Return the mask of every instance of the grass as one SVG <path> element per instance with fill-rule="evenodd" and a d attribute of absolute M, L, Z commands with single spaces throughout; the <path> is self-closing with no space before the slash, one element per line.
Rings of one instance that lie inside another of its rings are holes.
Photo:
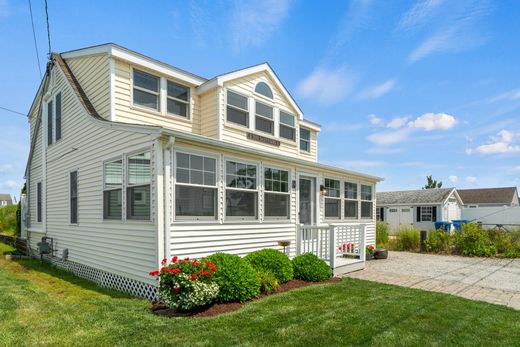
<path fill-rule="evenodd" d="M 130 297 L 115 291 L 101 289 L 90 283 L 36 260 L 6 261 L 2 255 L 0 262 L 0 345 L 15 346 L 59 345 L 104 346 L 160 345 L 219 346 L 239 345 L 254 346 L 372 345 L 377 346 L 453 345 L 516 346 L 520 340 L 520 312 L 506 307 L 471 301 L 452 296 L 346 278 L 339 283 L 306 287 L 247 304 L 242 310 L 212 318 L 180 318 L 170 319 L 149 314 L 147 301 Z M 0 254 L 11 248 L 0 244 Z"/>

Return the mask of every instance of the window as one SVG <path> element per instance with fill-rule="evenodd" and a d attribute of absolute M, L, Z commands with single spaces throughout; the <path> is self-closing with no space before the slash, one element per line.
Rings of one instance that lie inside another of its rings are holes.
<path fill-rule="evenodd" d="M 37 221 L 38 223 L 42 222 L 42 184 L 43 183 L 39 182 L 37 184 Z"/>
<path fill-rule="evenodd" d="M 78 171 L 72 171 L 74 172 L 70 172 L 70 191 L 69 189 L 70 195 L 70 223 L 73 224 L 77 224 L 78 222 Z"/>
<path fill-rule="evenodd" d="M 249 116 L 248 99 L 243 96 L 228 90 L 227 93 L 227 121 L 249 127 Z"/>
<path fill-rule="evenodd" d="M 341 217 L 341 210 L 340 187 L 340 181 L 332 179 L 325 178 L 325 187 L 326 191 L 325 196 L 325 218 L 329 218 L 340 219 Z"/>
<path fill-rule="evenodd" d="M 361 185 L 361 217 L 364 218 L 371 219 L 373 214 L 372 187 L 367 185 Z"/>
<path fill-rule="evenodd" d="M 189 105 L 190 89 L 187 87 L 167 80 L 167 112 L 171 114 L 177 115 L 182 117 L 189 118 Z"/>
<path fill-rule="evenodd" d="M 420 221 L 425 222 L 429 222 L 434 221 L 433 218 L 433 207 L 431 206 L 423 206 L 421 207 L 420 208 Z"/>
<path fill-rule="evenodd" d="M 255 113 L 256 111 L 255 126 L 256 130 L 257 130 L 271 134 L 274 134 L 273 108 L 273 107 L 264 104 L 257 101 L 255 104 Z"/>
<path fill-rule="evenodd" d="M 266 218 L 271 218 L 290 219 L 290 204 L 289 181 L 289 172 L 285 170 L 281 170 L 272 168 L 264 168 L 264 187 L 265 191 L 264 196 L 264 214 Z"/>
<path fill-rule="evenodd" d="M 151 162 L 150 151 L 129 156 L 127 160 L 128 175 L 127 194 L 127 219 L 142 220 L 150 220 L 151 214 L 150 209 L 151 211 L 150 203 L 151 199 L 150 195 L 151 171 Z"/>
<path fill-rule="evenodd" d="M 308 129 L 300 128 L 300 150 L 308 152 L 310 152 L 310 132 Z"/>
<path fill-rule="evenodd" d="M 344 208 L 344 214 L 345 218 L 352 219 L 358 219 L 358 183 L 346 182 L 345 181 L 344 192 L 345 203 Z"/>
<path fill-rule="evenodd" d="M 242 163 L 231 161 L 226 161 L 226 217 L 236 217 L 244 219 L 257 219 L 257 203 L 258 199 L 257 190 L 257 169 L 256 165 Z"/>
<path fill-rule="evenodd" d="M 264 82 L 260 82 L 256 85 L 255 90 L 255 92 L 266 97 L 270 99 L 273 99 L 273 94 L 271 88 Z"/>
<path fill-rule="evenodd" d="M 50 101 L 47 104 L 47 135 L 48 145 L 51 145 L 53 142 L 53 103 L 54 102 Z"/>
<path fill-rule="evenodd" d="M 133 70 L 133 103 L 137 105 L 143 106 L 149 108 L 159 111 L 160 82 L 160 78 L 138 70 Z"/>
<path fill-rule="evenodd" d="M 280 111 L 280 120 L 279 129 L 280 137 L 282 137 L 290 140 L 295 141 L 296 136 L 295 121 L 295 116 L 292 115 L 283 111 Z"/>
<path fill-rule="evenodd" d="M 176 153 L 176 174 L 175 197 L 176 219 L 194 219 L 207 218 L 216 219 L 217 213 L 217 197 L 216 174 L 216 159 L 214 158 L 197 155 L 182 153 Z"/>
<path fill-rule="evenodd" d="M 377 207 L 376 210 L 376 220 L 379 221 L 385 221 L 384 211 L 384 207 Z"/>
<path fill-rule="evenodd" d="M 122 195 L 123 173 L 123 163 L 121 159 L 104 163 L 104 181 L 103 204 L 103 215 L 104 219 L 122 220 Z"/>
<path fill-rule="evenodd" d="M 55 119 L 55 140 L 58 141 L 61 139 L 61 125 L 62 121 L 61 120 L 62 116 L 61 99 L 61 93 L 58 93 L 55 97 L 55 114 L 56 112 Z"/>

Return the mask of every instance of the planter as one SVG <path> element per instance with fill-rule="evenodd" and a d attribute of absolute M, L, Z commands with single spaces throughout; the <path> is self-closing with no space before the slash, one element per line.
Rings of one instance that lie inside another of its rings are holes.
<path fill-rule="evenodd" d="M 374 259 L 374 255 L 369 253 L 368 254 L 367 252 L 365 257 L 367 261 L 370 260 Z"/>
<path fill-rule="evenodd" d="M 374 257 L 376 259 L 387 259 L 388 257 L 388 250 L 383 248 L 378 248 L 375 250 Z"/>

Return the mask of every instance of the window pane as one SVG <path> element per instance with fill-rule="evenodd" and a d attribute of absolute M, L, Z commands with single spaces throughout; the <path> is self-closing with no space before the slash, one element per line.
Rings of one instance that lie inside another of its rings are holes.
<path fill-rule="evenodd" d="M 135 86 L 136 86 L 156 92 L 160 91 L 159 90 L 159 78 L 143 72 L 142 71 L 134 70 L 133 78 L 133 82 Z"/>
<path fill-rule="evenodd" d="M 169 99 L 167 101 L 167 112 L 171 114 L 177 115 L 188 118 L 188 104 L 175 100 Z"/>
<path fill-rule="evenodd" d="M 310 142 L 310 131 L 306 129 L 302 128 L 300 128 L 300 138 L 305 140 L 309 140 Z"/>
<path fill-rule="evenodd" d="M 256 217 L 257 205 L 257 192 L 233 191 L 228 190 L 226 193 L 226 216 L 247 217 Z"/>
<path fill-rule="evenodd" d="M 357 184 L 355 183 L 345 182 L 345 198 L 352 199 L 357 199 Z"/>
<path fill-rule="evenodd" d="M 48 121 L 47 129 L 48 133 L 47 134 L 47 139 L 48 145 L 52 144 L 53 142 L 53 102 L 51 101 L 47 103 L 47 123 Z"/>
<path fill-rule="evenodd" d="M 284 217 L 289 218 L 289 194 L 270 194 L 266 193 L 264 196 L 264 212 L 266 217 Z"/>
<path fill-rule="evenodd" d="M 294 127 L 295 125 L 295 117 L 292 115 L 288 113 L 281 111 L 280 112 L 280 123 L 282 123 L 291 127 Z"/>
<path fill-rule="evenodd" d="M 295 139 L 295 129 L 282 125 L 280 125 L 280 137 L 286 138 L 294 141 Z"/>
<path fill-rule="evenodd" d="M 76 224 L 78 220 L 78 196 L 77 175 L 77 171 L 75 171 L 70 173 L 70 223 L 72 224 Z"/>
<path fill-rule="evenodd" d="M 216 159 L 204 157 L 204 171 L 209 172 L 215 172 L 216 170 Z"/>
<path fill-rule="evenodd" d="M 203 157 L 195 155 L 190 155 L 190 169 L 201 170 L 203 170 Z"/>
<path fill-rule="evenodd" d="M 173 82 L 169 81 L 167 83 L 167 96 L 172 97 L 183 100 L 188 101 L 189 89 L 189 88 Z"/>
<path fill-rule="evenodd" d="M 188 168 L 189 168 L 190 155 L 183 153 L 177 153 L 177 164 L 176 162 L 177 167 Z"/>
<path fill-rule="evenodd" d="M 122 160 L 118 160 L 114 161 L 105 163 L 104 171 L 105 179 L 104 177 L 105 187 L 117 187 L 123 184 L 123 173 Z"/>
<path fill-rule="evenodd" d="M 326 178 L 325 180 L 326 196 L 331 197 L 335 197 L 339 198 L 340 196 L 340 181 L 338 180 L 328 179 Z"/>
<path fill-rule="evenodd" d="M 61 93 L 58 93 L 55 98 L 56 106 L 55 104 L 56 112 L 56 117 L 55 115 L 56 121 L 56 126 L 55 135 L 56 141 L 60 140 L 61 138 Z"/>
<path fill-rule="evenodd" d="M 361 217 L 364 218 L 372 218 L 372 202 L 368 202 L 362 201 L 361 204 Z"/>
<path fill-rule="evenodd" d="M 345 218 L 356 218 L 357 220 L 358 214 L 357 212 L 358 208 L 358 202 L 356 201 L 345 200 L 345 208 L 344 215 L 345 213 Z"/>
<path fill-rule="evenodd" d="M 146 186 L 129 187 L 127 190 L 127 216 L 129 219 L 142 220 L 150 220 L 150 185 L 144 185 Z"/>
<path fill-rule="evenodd" d="M 303 151 L 310 152 L 310 143 L 308 141 L 301 139 L 300 140 L 300 149 Z"/>
<path fill-rule="evenodd" d="M 37 184 L 37 222 L 42 222 L 42 183 L 40 182 L 38 183 Z"/>
<path fill-rule="evenodd" d="M 158 110 L 158 95 L 151 94 L 140 90 L 134 89 L 133 94 L 133 102 L 136 104 Z"/>
<path fill-rule="evenodd" d="M 145 152 L 128 157 L 128 180 L 130 185 L 144 184 L 148 184 L 151 180 L 150 157 L 150 152 Z"/>
<path fill-rule="evenodd" d="M 104 191 L 104 219 L 116 219 L 120 220 L 122 217 L 122 189 L 112 190 Z"/>
<path fill-rule="evenodd" d="M 246 97 L 240 95 L 235 93 L 228 90 L 227 95 L 227 103 L 234 106 L 242 109 L 246 111 L 248 110 L 248 101 Z"/>
<path fill-rule="evenodd" d="M 277 169 L 265 168 L 264 173 L 264 187 L 266 191 L 284 192 L 288 192 L 288 171 L 282 170 Z"/>
<path fill-rule="evenodd" d="M 176 205 L 176 216 L 211 216 L 216 217 L 216 212 L 217 190 L 214 188 L 208 188 L 184 186 L 176 186 L 175 207 Z"/>
<path fill-rule="evenodd" d="M 256 102 L 256 114 L 257 114 L 270 119 L 273 119 L 273 107 L 266 105 L 262 103 Z"/>
<path fill-rule="evenodd" d="M 227 186 L 230 187 L 242 188 L 251 189 L 256 189 L 256 166 L 233 162 L 228 160 L 226 163 Z"/>
<path fill-rule="evenodd" d="M 325 217 L 328 218 L 339 218 L 341 217 L 340 213 L 341 207 L 341 200 L 337 199 L 325 199 Z"/>
<path fill-rule="evenodd" d="M 260 82 L 256 85 L 255 90 L 255 92 L 267 97 L 271 99 L 273 99 L 273 94 L 271 88 L 264 82 Z"/>
<path fill-rule="evenodd" d="M 228 107 L 227 110 L 227 120 L 230 122 L 235 123 L 246 126 L 247 127 L 249 122 L 248 121 L 249 116 L 247 111 L 240 111 L 230 107 Z"/>
<path fill-rule="evenodd" d="M 372 200 L 372 187 L 370 186 L 365 185 L 361 185 L 361 200 Z"/>
<path fill-rule="evenodd" d="M 215 173 L 208 172 L 204 172 L 204 180 L 203 184 L 206 185 L 212 185 L 212 186 L 216 185 L 216 180 Z"/>
<path fill-rule="evenodd" d="M 181 183 L 190 183 L 190 173 L 188 169 L 178 168 L 177 167 L 176 174 L 176 182 Z"/>
<path fill-rule="evenodd" d="M 272 134 L 274 133 L 274 122 L 269 120 L 267 120 L 261 117 L 256 117 L 256 130 L 262 131 L 265 132 Z"/>
<path fill-rule="evenodd" d="M 202 171 L 194 170 L 190 170 L 190 183 L 193 184 L 197 184 L 202 185 L 203 183 L 203 173 Z"/>

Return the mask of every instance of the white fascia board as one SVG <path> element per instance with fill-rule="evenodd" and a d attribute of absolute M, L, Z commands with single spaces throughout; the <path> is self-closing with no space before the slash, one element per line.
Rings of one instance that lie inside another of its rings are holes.
<path fill-rule="evenodd" d="M 443 202 L 424 202 L 420 203 L 402 203 L 390 204 L 376 203 L 376 206 L 381 207 L 390 207 L 409 206 L 443 206 Z"/>
<path fill-rule="evenodd" d="M 317 132 L 319 132 L 321 131 L 321 127 L 319 124 L 303 119 L 300 120 L 300 125 L 313 130 Z"/>

